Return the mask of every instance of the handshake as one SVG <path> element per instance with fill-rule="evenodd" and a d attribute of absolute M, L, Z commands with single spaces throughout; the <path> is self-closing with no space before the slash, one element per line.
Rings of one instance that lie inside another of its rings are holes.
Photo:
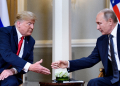
<path fill-rule="evenodd" d="M 31 71 L 38 73 L 44 74 L 47 75 L 51 74 L 50 70 L 46 68 L 41 65 L 39 65 L 43 62 L 42 58 L 41 60 L 33 64 L 30 64 L 30 65 L 28 70 Z M 12 75 L 16 74 L 14 69 L 12 68 L 10 69 L 5 69 L 0 75 L 0 80 L 3 80 Z M 55 69 L 62 68 L 67 68 L 68 66 L 68 61 L 59 61 L 57 62 L 53 62 L 51 65 L 51 67 Z M 67 74 L 65 73 L 62 73 L 59 75 L 56 76 L 64 76 Z M 23 68 L 23 70 L 24 70 L 24 69 Z"/>
<path fill-rule="evenodd" d="M 34 72 L 43 74 L 47 75 L 51 74 L 50 70 L 40 65 L 43 61 L 42 58 L 41 60 L 35 63 L 30 65 L 29 70 Z M 61 61 L 53 62 L 51 65 L 51 67 L 54 69 L 62 68 L 63 69 L 68 67 L 68 61 L 67 61 L 59 60 Z"/>

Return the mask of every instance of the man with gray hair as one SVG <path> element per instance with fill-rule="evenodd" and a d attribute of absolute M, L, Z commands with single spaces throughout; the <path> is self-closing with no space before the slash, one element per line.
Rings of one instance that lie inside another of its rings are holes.
<path fill-rule="evenodd" d="M 104 9 L 98 13 L 96 19 L 97 26 L 97 30 L 98 30 L 103 34 L 97 40 L 96 45 L 94 49 L 91 54 L 87 57 L 82 57 L 84 58 L 74 60 L 66 61 L 61 61 L 53 62 L 51 66 L 56 69 L 59 68 L 68 68 L 68 72 L 72 72 L 76 70 L 92 67 L 93 66 L 99 62 L 102 61 L 103 67 L 104 65 L 105 72 L 105 76 L 103 77 L 92 79 L 88 82 L 88 86 L 120 86 L 120 68 L 120 36 L 120 25 L 118 23 L 117 18 L 115 14 L 112 10 L 108 9 Z"/>
<path fill-rule="evenodd" d="M 12 26 L 4 27 L 0 28 L 0 86 L 19 86 L 22 82 L 21 75 L 29 71 L 33 71 L 34 72 L 48 75 L 50 74 L 50 70 L 40 65 L 41 62 L 42 64 L 42 59 L 39 61 L 33 64 L 33 52 L 35 41 L 32 37 L 31 35 L 33 31 L 34 27 L 34 25 L 36 18 L 35 14 L 31 12 L 27 11 L 20 12 L 22 13 L 17 14 L 15 24 L 16 25 Z"/>

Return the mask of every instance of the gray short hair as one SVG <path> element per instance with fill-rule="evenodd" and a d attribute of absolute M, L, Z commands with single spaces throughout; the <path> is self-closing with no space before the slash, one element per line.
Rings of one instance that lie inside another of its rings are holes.
<path fill-rule="evenodd" d="M 116 23 L 118 22 L 116 15 L 113 10 L 106 8 L 102 10 L 98 13 L 103 12 L 104 13 L 104 17 L 107 22 L 109 18 L 113 19 L 113 22 Z"/>
<path fill-rule="evenodd" d="M 16 24 L 16 21 L 29 20 L 36 20 L 36 16 L 33 12 L 27 11 L 22 11 L 22 12 L 17 14 L 15 22 Z"/>

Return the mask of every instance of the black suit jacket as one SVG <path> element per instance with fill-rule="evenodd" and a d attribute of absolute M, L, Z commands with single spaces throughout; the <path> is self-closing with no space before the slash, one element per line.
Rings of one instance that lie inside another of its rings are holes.
<path fill-rule="evenodd" d="M 93 66 L 99 62 L 102 61 L 102 63 L 104 67 L 106 76 L 108 76 L 112 75 L 112 68 L 111 63 L 108 58 L 108 43 L 109 43 L 108 39 L 108 35 L 103 35 L 97 39 L 97 42 L 95 47 L 91 54 L 92 55 L 87 56 L 89 57 L 84 57 L 80 59 L 72 60 L 70 62 L 70 67 L 69 72 L 70 72 L 80 69 L 88 68 Z M 120 25 L 118 25 L 117 34 L 117 43 L 118 55 L 120 59 Z"/>
<path fill-rule="evenodd" d="M 25 39 L 24 49 L 22 58 L 18 57 L 16 54 L 18 47 L 18 38 L 15 26 L 10 26 L 6 27 L 0 28 L 0 74 L 4 69 L 8 68 L 9 65 L 11 65 L 15 68 L 17 69 L 18 73 L 16 76 L 20 76 L 18 75 L 25 73 L 23 70 L 22 72 L 22 70 L 27 62 L 33 63 L 33 52 L 35 41 L 31 36 L 26 36 Z"/>

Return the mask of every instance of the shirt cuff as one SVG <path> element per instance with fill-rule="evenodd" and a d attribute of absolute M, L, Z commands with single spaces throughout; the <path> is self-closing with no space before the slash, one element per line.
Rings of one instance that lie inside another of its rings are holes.
<path fill-rule="evenodd" d="M 68 67 L 66 68 L 70 68 L 70 62 L 68 60 Z"/>
<path fill-rule="evenodd" d="M 23 69 L 25 72 L 28 72 L 29 66 L 30 68 L 31 63 L 27 62 Z"/>
<path fill-rule="evenodd" d="M 18 73 L 16 69 L 17 68 L 12 68 L 15 72 L 16 75 Z"/>

